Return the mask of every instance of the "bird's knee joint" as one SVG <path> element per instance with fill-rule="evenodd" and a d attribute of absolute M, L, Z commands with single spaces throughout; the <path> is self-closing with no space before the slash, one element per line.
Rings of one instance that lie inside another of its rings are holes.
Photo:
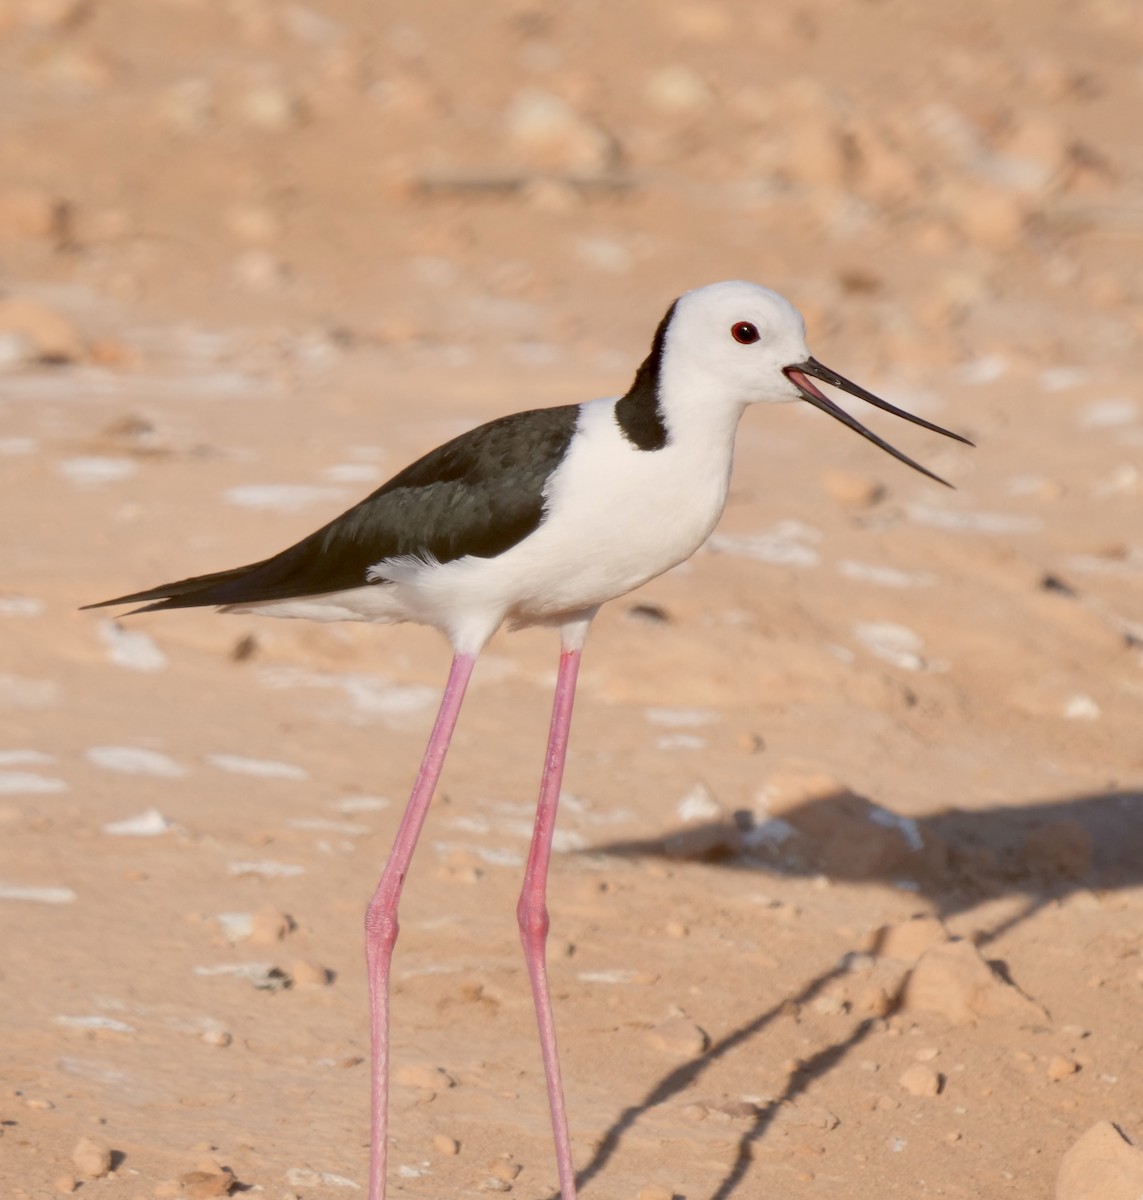
<path fill-rule="evenodd" d="M 548 910 L 543 904 L 535 906 L 522 903 L 518 908 L 517 915 L 520 933 L 525 942 L 538 942 L 543 943 L 547 938 L 550 926 L 550 920 Z"/>

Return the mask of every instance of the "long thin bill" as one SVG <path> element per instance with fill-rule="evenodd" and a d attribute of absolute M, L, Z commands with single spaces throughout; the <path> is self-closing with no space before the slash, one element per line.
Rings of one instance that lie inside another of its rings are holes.
<path fill-rule="evenodd" d="M 822 393 L 809 377 L 813 376 L 877 407 L 920 426 L 968 445 L 973 445 L 968 439 L 896 407 L 825 367 L 815 359 L 809 358 L 805 362 L 785 367 L 784 372 L 809 403 L 827 413 L 901 462 L 922 474 L 946 486 L 953 486 L 945 480 L 900 451 L 871 431 Z"/>

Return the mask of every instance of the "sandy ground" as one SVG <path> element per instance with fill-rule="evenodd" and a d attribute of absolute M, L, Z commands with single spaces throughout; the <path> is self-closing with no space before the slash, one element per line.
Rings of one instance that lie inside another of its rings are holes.
<path fill-rule="evenodd" d="M 975 452 L 877 416 L 870 423 L 957 485 L 942 490 L 807 408 L 749 412 L 741 426 L 733 493 L 716 538 L 688 564 L 602 611 L 586 653 L 552 882 L 552 979 L 584 1199 L 1051 1197 L 1064 1154 L 1097 1121 L 1143 1137 L 1143 822 L 1143 459 L 1140 92 L 1143 12 L 1129 0 L 902 3 L 424 3 L 401 12 L 359 0 L 10 0 L 0 6 L 0 1046 L 0 1195 L 166 1197 L 248 1188 L 275 1198 L 352 1195 L 367 1163 L 367 1013 L 360 926 L 431 721 L 449 651 L 430 630 L 275 623 L 199 612 L 116 621 L 76 607 L 119 592 L 263 557 L 308 532 L 442 439 L 502 412 L 622 391 L 674 295 L 720 277 L 748 277 L 781 289 L 805 310 L 816 357 L 891 399 L 974 438 Z M 393 1195 L 550 1197 L 556 1177 L 515 913 L 557 653 L 550 633 L 499 636 L 481 661 L 405 896 L 394 1005 Z M 1062 1199 L 1138 1196 L 1141 1154 L 1125 1144 L 1074 1159 Z M 1100 1174 L 1121 1150 L 1126 1192 Z"/>

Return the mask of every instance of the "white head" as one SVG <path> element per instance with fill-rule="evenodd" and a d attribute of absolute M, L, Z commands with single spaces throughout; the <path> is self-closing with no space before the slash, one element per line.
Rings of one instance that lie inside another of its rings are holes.
<path fill-rule="evenodd" d="M 741 406 L 753 403 L 798 400 L 800 393 L 783 372 L 785 367 L 803 362 L 809 357 L 803 317 L 792 304 L 776 292 L 743 280 L 715 283 L 686 293 L 677 300 L 667 326 L 661 382 L 670 387 L 676 379 L 694 384 L 701 376 L 708 403 L 721 401 Z"/>
<path fill-rule="evenodd" d="M 772 290 L 744 281 L 726 281 L 690 291 L 677 300 L 658 331 L 647 367 L 655 374 L 658 393 L 668 425 L 726 418 L 736 421 L 743 408 L 752 403 L 803 400 L 823 410 L 903 462 L 935 479 L 939 478 L 888 444 L 824 395 L 809 377 L 820 380 L 911 422 L 966 443 L 967 439 L 898 409 L 822 365 L 810 355 L 806 344 L 804 319 L 791 303 Z"/>

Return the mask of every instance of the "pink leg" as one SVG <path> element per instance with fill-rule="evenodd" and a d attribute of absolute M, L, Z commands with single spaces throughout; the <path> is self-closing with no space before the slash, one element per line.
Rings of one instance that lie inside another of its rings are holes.
<path fill-rule="evenodd" d="M 369 1200 L 384 1200 L 386 1179 L 389 1053 L 389 982 L 393 950 L 398 934 L 397 905 L 414 850 L 441 771 L 476 656 L 458 653 L 454 658 L 440 707 L 408 804 L 383 873 L 366 913 L 366 952 L 370 992 L 372 1068 L 372 1101 Z"/>
<path fill-rule="evenodd" d="M 580 657 L 579 645 L 569 649 L 566 636 L 558 673 L 546 758 L 532 841 L 517 913 L 520 933 L 532 989 L 547 1084 L 562 1200 L 575 1200 L 576 1187 L 546 965 L 545 949 L 550 920 L 546 904 L 546 885 Z"/>

